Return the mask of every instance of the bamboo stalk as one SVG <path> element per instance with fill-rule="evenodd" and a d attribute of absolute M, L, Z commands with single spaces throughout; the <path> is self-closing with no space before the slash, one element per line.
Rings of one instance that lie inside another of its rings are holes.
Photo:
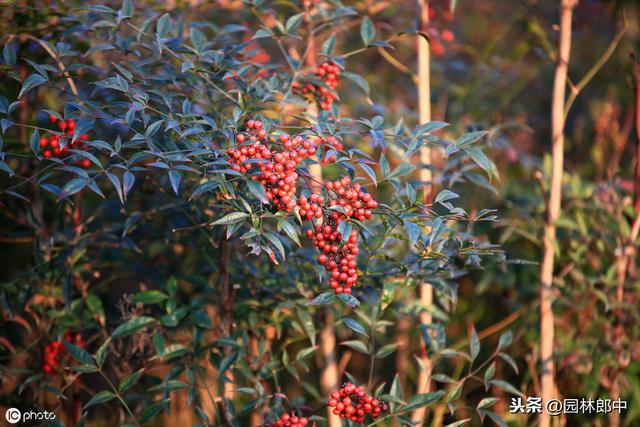
<path fill-rule="evenodd" d="M 578 0 L 560 0 L 560 27 L 558 41 L 558 51 L 551 105 L 552 167 L 547 216 L 543 239 L 543 258 L 540 271 L 541 284 L 540 289 L 540 329 L 541 395 L 543 402 L 554 398 L 554 363 L 553 359 L 554 327 L 554 317 L 552 306 L 554 300 L 553 289 L 554 251 L 554 244 L 556 237 L 556 222 L 559 218 L 561 211 L 561 204 L 564 148 L 564 129 L 565 123 L 564 110 L 571 42 L 572 12 Z M 550 416 L 546 411 L 542 411 L 539 420 L 539 427 L 548 427 L 550 423 Z"/>
<path fill-rule="evenodd" d="M 430 55 L 428 39 L 419 35 L 417 40 L 418 48 L 418 58 L 417 62 L 418 74 L 418 97 L 419 123 L 423 124 L 431 120 L 430 89 Z M 431 148 L 425 144 L 420 150 L 420 180 L 423 184 L 425 203 L 431 190 L 432 172 L 430 168 L 432 155 Z M 426 342 L 422 344 L 420 358 L 424 369 L 420 369 L 417 382 L 417 393 L 426 393 L 430 390 L 431 361 L 427 353 Z M 425 325 L 432 323 L 432 315 L 424 309 L 431 306 L 433 302 L 433 289 L 429 283 L 422 283 L 419 287 L 419 298 L 423 310 L 420 315 L 420 323 Z M 419 31 L 423 34 L 427 33 L 429 22 L 429 0 L 418 0 Z M 412 412 L 411 418 L 418 422 L 417 426 L 422 426 L 426 413 L 426 407 L 421 407 Z"/>

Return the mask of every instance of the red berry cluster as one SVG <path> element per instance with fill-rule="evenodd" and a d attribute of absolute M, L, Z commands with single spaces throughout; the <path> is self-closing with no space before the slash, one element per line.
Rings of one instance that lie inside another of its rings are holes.
<path fill-rule="evenodd" d="M 445 54 L 447 49 L 446 45 L 453 43 L 455 40 L 455 35 L 451 30 L 447 29 L 440 31 L 435 28 L 430 27 L 428 31 L 430 36 L 430 44 L 432 53 L 436 56 L 441 56 Z"/>
<path fill-rule="evenodd" d="M 350 294 L 358 279 L 356 258 L 359 252 L 358 243 L 358 233 L 356 229 L 352 229 L 349 236 L 344 239 L 339 230 L 339 225 L 344 219 L 353 218 L 362 221 L 370 219 L 373 215 L 372 210 L 379 205 L 370 194 L 362 191 L 360 184 L 356 183 L 352 185 L 349 177 L 345 177 L 340 180 L 325 183 L 325 187 L 330 197 L 327 204 L 323 197 L 316 193 L 311 194 L 309 198 L 303 197 L 298 198 L 299 213 L 302 219 L 323 218 L 323 222 L 306 232 L 308 238 L 312 239 L 312 243 L 321 252 L 318 258 L 318 262 L 325 267 L 330 274 L 330 287 L 338 294 L 345 293 Z M 340 244 L 345 240 L 344 246 Z"/>
<path fill-rule="evenodd" d="M 329 88 L 335 91 L 340 81 L 340 76 L 341 72 L 340 67 L 331 61 L 321 63 L 315 70 L 315 76 L 324 82 L 327 87 L 317 85 L 310 83 L 302 84 L 298 81 L 294 81 L 292 87 L 295 94 L 301 93 L 309 99 L 315 99 L 323 110 L 329 110 L 334 101 L 337 99 L 337 95 L 327 88 Z"/>
<path fill-rule="evenodd" d="M 455 40 L 455 34 L 449 29 L 443 29 L 439 31 L 434 25 L 430 25 L 428 31 L 430 38 L 429 42 L 432 53 L 436 56 L 440 56 L 446 53 L 446 44 L 452 44 Z M 439 20 L 440 18 L 444 22 L 449 22 L 453 20 L 454 15 L 450 8 L 450 0 L 441 0 L 434 3 L 436 4 L 430 3 L 429 8 L 429 16 L 430 20 Z"/>
<path fill-rule="evenodd" d="M 248 120 L 246 132 L 238 134 L 236 140 L 241 145 L 237 148 L 230 148 L 227 153 L 232 164 L 232 169 L 244 173 L 257 171 L 251 178 L 261 182 L 265 189 L 267 199 L 271 200 L 278 210 L 290 212 L 296 207 L 296 184 L 298 177 L 296 169 L 304 159 L 316 154 L 316 146 L 312 141 L 301 136 L 292 137 L 286 134 L 279 135 L 279 142 L 282 147 L 278 150 L 271 150 L 268 145 L 269 142 L 275 142 L 275 138 L 269 138 L 260 120 Z"/>
<path fill-rule="evenodd" d="M 65 350 L 62 341 L 54 341 L 49 343 L 45 346 L 44 351 L 43 372 L 48 375 L 55 373 L 59 367 L 60 361 L 62 358 L 62 354 Z"/>
<path fill-rule="evenodd" d="M 294 414 L 292 415 L 285 413 L 272 425 L 275 427 L 305 427 L 308 423 L 308 419 L 305 417 L 299 417 Z"/>
<path fill-rule="evenodd" d="M 339 231 L 342 220 L 353 219 L 364 221 L 370 219 L 373 214 L 372 210 L 378 207 L 378 203 L 356 183 L 352 184 L 349 177 L 325 183 L 328 199 L 317 193 L 313 193 L 308 197 L 303 196 L 297 197 L 296 188 L 298 177 L 297 168 L 304 159 L 315 155 L 317 146 L 325 145 L 336 150 L 344 149 L 342 142 L 334 136 L 324 138 L 317 136 L 290 136 L 282 133 L 278 139 L 269 136 L 261 120 L 248 120 L 245 131 L 237 134 L 236 139 L 239 145 L 229 149 L 227 153 L 232 169 L 242 173 L 250 173 L 252 179 L 260 182 L 265 189 L 266 196 L 278 210 L 292 212 L 297 206 L 299 215 L 302 220 L 319 221 L 306 233 L 320 253 L 317 261 L 325 267 L 330 275 L 330 287 L 338 294 L 345 293 L 350 294 L 358 279 L 356 258 L 359 252 L 358 243 L 358 230 L 352 229 L 347 237 Z M 278 143 L 278 149 L 271 149 L 269 145 Z"/>
<path fill-rule="evenodd" d="M 338 391 L 332 392 L 331 397 L 328 402 L 329 407 L 334 408 L 332 412 L 340 417 L 351 420 L 352 422 L 363 423 L 367 414 L 373 419 L 378 418 L 380 414 L 388 411 L 388 405 L 383 401 L 369 395 L 364 386 L 357 386 L 347 381 Z"/>
<path fill-rule="evenodd" d="M 75 130 L 75 119 L 59 120 L 55 115 L 50 115 L 49 118 L 52 123 L 57 123 L 58 129 L 66 135 L 61 137 L 61 136 L 53 134 L 50 136 L 45 135 L 41 137 L 39 142 L 40 148 L 44 150 L 42 155 L 46 158 L 57 157 L 62 157 L 68 153 L 69 146 L 76 148 L 80 148 L 84 145 L 82 141 L 89 139 L 87 134 L 80 135 L 79 139 L 72 142 L 72 137 Z M 88 159 L 81 159 L 75 163 L 85 168 L 89 167 L 91 163 Z M 68 140 L 67 143 L 61 144 L 61 140 Z"/>
<path fill-rule="evenodd" d="M 48 375 L 54 374 L 59 368 L 62 360 L 66 354 L 66 349 L 62 341 L 54 341 L 47 344 L 44 349 L 43 372 Z M 64 336 L 64 340 L 77 346 L 83 348 L 85 347 L 85 342 L 80 333 L 75 333 L 67 332 Z"/>

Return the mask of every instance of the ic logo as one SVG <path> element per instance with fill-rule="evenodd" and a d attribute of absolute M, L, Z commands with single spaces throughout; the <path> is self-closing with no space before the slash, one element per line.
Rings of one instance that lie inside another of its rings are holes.
<path fill-rule="evenodd" d="M 5 416 L 5 418 L 8 423 L 12 424 L 16 424 L 20 422 L 21 418 L 21 412 L 19 409 L 15 408 L 10 408 L 6 411 Z"/>

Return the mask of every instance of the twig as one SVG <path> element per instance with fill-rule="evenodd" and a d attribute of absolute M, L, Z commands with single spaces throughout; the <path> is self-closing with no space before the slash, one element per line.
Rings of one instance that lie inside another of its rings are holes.
<path fill-rule="evenodd" d="M 579 82 L 575 85 L 570 82 L 570 93 L 564 107 L 564 119 L 566 119 L 570 110 L 578 95 L 608 61 L 615 51 L 627 29 L 629 27 L 626 25 L 621 29 L 603 54 Z"/>
<path fill-rule="evenodd" d="M 8 40 L 11 41 L 15 37 L 20 36 L 34 41 L 38 43 L 54 60 L 58 66 L 60 70 L 65 77 L 68 84 L 72 92 L 75 96 L 79 98 L 79 93 L 76 85 L 70 74 L 68 72 L 64 64 L 60 59 L 58 55 L 51 49 L 47 43 L 40 39 L 30 34 L 21 33 L 17 35 L 10 35 Z"/>

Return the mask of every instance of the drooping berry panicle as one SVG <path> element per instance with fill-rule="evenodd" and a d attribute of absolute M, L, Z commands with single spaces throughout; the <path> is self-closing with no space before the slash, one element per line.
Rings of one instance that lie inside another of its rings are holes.
<path fill-rule="evenodd" d="M 308 423 L 308 419 L 305 417 L 300 417 L 294 414 L 285 413 L 272 425 L 275 427 L 305 427 Z"/>
<path fill-rule="evenodd" d="M 345 177 L 339 180 L 325 183 L 325 188 L 329 196 L 329 201 L 315 192 L 308 197 L 298 197 L 299 215 L 304 219 L 322 218 L 322 223 L 317 224 L 306 232 L 307 237 L 312 240 L 313 245 L 320 251 L 318 262 L 325 267 L 330 276 L 330 287 L 338 294 L 345 293 L 350 294 L 358 279 L 356 258 L 359 252 L 358 243 L 359 235 L 356 229 L 352 228 L 348 236 L 343 236 L 340 230 L 340 222 L 350 218 L 362 221 L 370 219 L 373 214 L 372 209 L 377 208 L 378 204 L 369 193 L 364 192 L 358 183 L 351 184 L 350 177 Z"/>
<path fill-rule="evenodd" d="M 338 98 L 335 92 L 340 81 L 341 68 L 331 60 L 320 64 L 316 69 L 314 73 L 316 78 L 322 81 L 327 87 L 310 83 L 301 83 L 295 80 L 292 86 L 294 94 L 301 94 L 311 101 L 317 101 L 320 106 L 323 110 L 329 110 L 334 101 Z"/>
<path fill-rule="evenodd" d="M 368 394 L 365 386 L 357 386 L 347 381 L 339 390 L 332 392 L 328 402 L 328 406 L 333 409 L 333 414 L 357 423 L 364 423 L 366 415 L 373 419 L 377 418 L 383 413 L 388 412 L 388 407 L 387 403 L 379 399 Z"/>
<path fill-rule="evenodd" d="M 282 134 L 278 136 L 279 145 L 274 145 L 274 149 L 269 148 L 270 143 L 276 142 L 276 138 L 270 138 L 260 120 L 248 120 L 246 131 L 237 135 L 236 140 L 240 145 L 236 148 L 230 148 L 227 153 L 233 170 L 245 173 L 251 173 L 251 179 L 261 182 L 265 189 L 266 196 L 278 210 L 290 212 L 296 207 L 296 184 L 299 176 L 296 170 L 303 160 L 316 154 L 316 145 L 310 140 L 300 135 L 292 137 L 286 134 Z"/>
<path fill-rule="evenodd" d="M 84 141 L 88 140 L 88 134 L 82 134 L 77 140 L 73 141 L 72 137 L 74 133 L 76 124 L 74 119 L 62 120 L 51 114 L 49 117 L 50 122 L 57 123 L 58 130 L 65 135 L 63 136 L 55 134 L 41 136 L 39 142 L 40 147 L 43 151 L 44 158 L 62 157 L 68 154 L 69 147 L 80 149 L 84 146 Z M 83 158 L 75 163 L 85 168 L 89 167 L 91 163 L 88 159 Z"/>

